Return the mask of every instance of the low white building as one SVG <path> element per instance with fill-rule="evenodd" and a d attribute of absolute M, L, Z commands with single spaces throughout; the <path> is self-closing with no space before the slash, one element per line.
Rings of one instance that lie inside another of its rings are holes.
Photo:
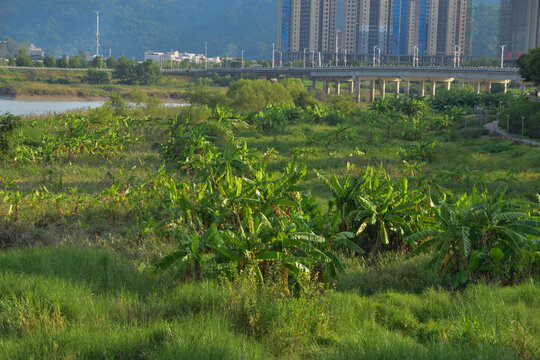
<path fill-rule="evenodd" d="M 144 54 L 144 60 L 152 59 L 153 61 L 158 63 L 166 61 L 170 61 L 179 63 L 186 60 L 191 61 L 197 63 L 205 63 L 205 58 L 204 54 L 200 54 L 184 52 L 180 53 L 179 51 L 161 52 L 147 50 Z M 208 58 L 208 63 L 219 63 L 221 60 L 219 56 L 214 58 Z"/>
<path fill-rule="evenodd" d="M 162 56 L 166 55 L 164 54 L 166 53 L 147 50 L 144 54 L 144 61 L 148 60 L 149 59 L 154 60 L 152 61 L 160 63 L 159 62 L 163 61 Z"/>
<path fill-rule="evenodd" d="M 29 54 L 33 62 L 34 61 L 42 61 L 44 58 L 45 53 L 44 52 L 41 48 L 37 48 L 34 44 L 30 44 L 29 50 Z"/>

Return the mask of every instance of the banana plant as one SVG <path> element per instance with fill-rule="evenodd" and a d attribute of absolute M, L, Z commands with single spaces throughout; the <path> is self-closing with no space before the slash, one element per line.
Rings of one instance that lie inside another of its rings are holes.
<path fill-rule="evenodd" d="M 440 281 L 455 288 L 475 279 L 484 274 L 508 281 L 524 275 L 523 268 L 531 270 L 538 267 L 537 242 L 531 236 L 540 237 L 540 222 L 524 213 L 519 211 L 517 206 L 504 200 L 504 190 L 490 197 L 487 193 L 479 194 L 474 188 L 471 196 L 465 194 L 454 202 L 443 202 L 440 207 L 436 208 L 434 214 L 437 224 L 435 228 L 418 232 L 410 236 L 405 240 L 415 247 L 410 256 L 429 249 L 433 255 L 433 265 L 440 275 Z"/>
<path fill-rule="evenodd" d="M 415 189 L 409 189 L 407 179 L 403 178 L 398 181 L 392 181 L 381 166 L 376 172 L 373 168 L 368 167 L 365 172 L 354 180 L 347 178 L 343 187 L 333 175 L 329 181 L 319 174 L 319 177 L 331 192 L 334 197 L 329 205 L 342 215 L 340 230 L 355 232 L 358 241 L 362 239 L 363 249 L 370 248 L 372 252 L 390 248 L 397 249 L 403 246 L 403 238 L 411 234 L 422 224 L 423 212 L 421 207 L 426 195 Z"/>

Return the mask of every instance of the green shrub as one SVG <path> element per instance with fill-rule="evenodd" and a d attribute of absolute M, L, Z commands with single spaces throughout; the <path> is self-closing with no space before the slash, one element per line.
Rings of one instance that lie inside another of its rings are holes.
<path fill-rule="evenodd" d="M 14 133 L 17 128 L 21 126 L 21 118 L 10 114 L 0 115 L 0 159 L 5 158 L 9 153 L 15 141 L 14 137 Z"/>
<path fill-rule="evenodd" d="M 87 75 L 83 78 L 83 82 L 86 82 L 90 84 L 109 84 L 110 82 L 110 75 L 109 73 L 105 71 L 101 71 L 93 68 L 89 68 L 87 71 Z"/>
<path fill-rule="evenodd" d="M 510 103 L 509 106 L 500 113 L 498 126 L 505 131 L 507 130 L 507 120 L 509 115 L 509 132 L 513 134 L 517 134 L 521 135 L 522 125 L 522 117 L 526 117 L 523 123 L 524 127 L 524 134 L 532 138 L 540 138 L 540 102 L 533 102 L 526 99 L 523 99 L 519 101 Z"/>

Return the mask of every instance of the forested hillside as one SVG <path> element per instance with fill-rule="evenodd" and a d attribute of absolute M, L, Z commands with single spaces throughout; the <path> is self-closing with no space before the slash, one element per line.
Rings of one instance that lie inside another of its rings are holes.
<path fill-rule="evenodd" d="M 497 47 L 499 22 L 499 7 L 498 0 L 485 0 L 479 1 L 475 7 L 473 21 L 473 39 L 472 48 L 473 56 L 484 57 L 496 57 L 498 51 Z"/>
<path fill-rule="evenodd" d="M 246 57 L 252 58 L 270 56 L 275 33 L 277 14 L 277 6 L 274 0 L 123 0 L 24 0 L 3 0 L 0 9 L 0 36 L 8 36 L 18 41 L 26 39 L 57 54 L 75 54 L 81 49 L 94 53 L 96 18 L 94 11 L 101 11 L 101 41 L 103 52 L 108 54 L 111 47 L 113 56 L 117 57 L 123 54 L 140 59 L 145 49 L 165 50 L 176 49 L 202 53 L 207 41 L 210 56 L 229 55 L 239 55 L 242 49 L 246 49 Z"/>
<path fill-rule="evenodd" d="M 95 11 L 101 11 L 101 38 L 102 52 L 107 55 L 110 48 L 114 57 L 124 55 L 141 59 L 145 49 L 165 51 L 175 49 L 202 53 L 207 41 L 210 56 L 240 56 L 241 50 L 246 50 L 246 58 L 269 58 L 276 35 L 277 0 L 131 0 L 88 0 L 3 0 L 0 9 L 0 38 L 7 36 L 17 41 L 26 39 L 56 56 L 64 54 L 74 55 L 83 50 L 95 53 Z M 491 57 L 496 55 L 498 19 L 498 0 L 477 0 L 475 10 L 473 55 Z M 342 23 L 343 0 L 338 0 L 338 28 Z M 10 50 L 16 51 L 16 47 L 9 45 Z"/>

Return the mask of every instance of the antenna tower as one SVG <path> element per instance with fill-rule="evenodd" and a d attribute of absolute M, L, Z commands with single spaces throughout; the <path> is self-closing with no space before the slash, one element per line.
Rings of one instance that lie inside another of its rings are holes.
<path fill-rule="evenodd" d="M 100 44 L 99 42 L 100 38 L 99 29 L 99 16 L 100 12 L 98 11 L 96 11 L 97 19 L 96 18 L 97 23 L 96 32 L 96 56 L 99 56 L 99 48 Z"/>

